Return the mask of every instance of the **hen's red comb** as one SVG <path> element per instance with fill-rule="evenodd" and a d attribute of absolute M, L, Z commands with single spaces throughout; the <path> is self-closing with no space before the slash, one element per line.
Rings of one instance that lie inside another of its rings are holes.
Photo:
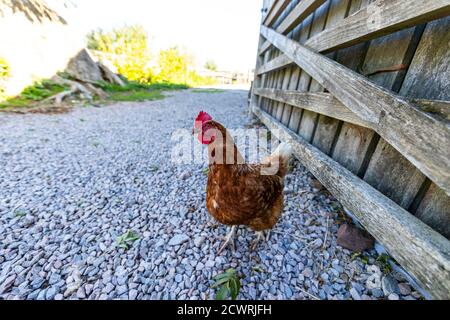
<path fill-rule="evenodd" d="M 212 117 L 207 113 L 203 111 L 200 111 L 200 112 L 197 117 L 195 121 L 198 122 L 202 122 L 200 123 L 206 122 L 212 120 Z"/>

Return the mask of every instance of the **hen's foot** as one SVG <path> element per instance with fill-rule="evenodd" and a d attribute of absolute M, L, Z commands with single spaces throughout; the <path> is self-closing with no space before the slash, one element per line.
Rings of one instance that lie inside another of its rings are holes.
<path fill-rule="evenodd" d="M 253 242 L 251 245 L 250 249 L 253 250 L 255 250 L 257 247 L 260 241 L 262 240 L 267 242 L 269 240 L 270 234 L 270 229 L 265 237 L 264 232 L 265 231 L 257 231 L 256 233 L 257 237 Z"/>
<path fill-rule="evenodd" d="M 218 255 L 222 254 L 221 253 L 225 248 L 226 247 L 231 244 L 234 253 L 235 249 L 235 237 L 237 226 L 233 226 L 232 225 L 231 230 L 228 234 L 225 239 L 225 241 L 221 247 L 218 252 Z"/>

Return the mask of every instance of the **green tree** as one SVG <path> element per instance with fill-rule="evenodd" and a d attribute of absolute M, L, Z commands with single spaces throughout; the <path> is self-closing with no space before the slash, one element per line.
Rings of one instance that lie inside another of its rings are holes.
<path fill-rule="evenodd" d="M 119 73 L 131 80 L 147 83 L 152 81 L 152 74 L 151 70 L 148 66 L 151 58 L 150 51 L 148 45 L 148 37 L 146 32 L 142 26 L 138 25 L 126 26 L 114 29 L 112 31 L 106 32 L 100 29 L 92 32 L 88 34 L 87 39 L 89 49 L 101 51 L 110 55 L 108 57 L 115 66 Z"/>
<path fill-rule="evenodd" d="M 211 60 L 209 60 L 205 63 L 204 67 L 209 70 L 213 71 L 217 71 L 218 69 L 218 68 L 215 62 Z"/>
<path fill-rule="evenodd" d="M 161 50 L 159 54 L 158 63 L 159 72 L 157 78 L 159 81 L 177 83 L 189 83 L 189 70 L 192 64 L 191 60 L 188 55 L 180 51 L 179 47 L 174 47 L 166 50 Z"/>

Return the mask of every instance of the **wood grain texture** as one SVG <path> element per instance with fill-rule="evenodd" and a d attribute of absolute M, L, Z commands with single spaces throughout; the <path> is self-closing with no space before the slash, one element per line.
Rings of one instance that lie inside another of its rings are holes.
<path fill-rule="evenodd" d="M 340 24 L 333 28 L 325 30 L 321 33 L 312 38 L 305 43 L 306 46 L 318 52 L 326 52 L 350 46 L 357 43 L 369 40 L 409 27 L 444 17 L 450 14 L 450 0 L 412 0 L 408 1 L 400 0 L 392 0 L 390 1 L 378 0 L 343 20 Z M 262 50 L 267 46 L 263 43 Z M 371 21 L 377 22 L 372 26 Z"/>
<path fill-rule="evenodd" d="M 323 4 L 327 0 L 301 0 L 297 5 L 284 20 L 276 29 L 278 33 L 286 34 L 289 32 L 297 25 L 315 10 Z M 269 49 L 271 45 L 269 41 L 265 41 L 267 42 L 263 43 L 259 50 L 260 55 Z"/>
<path fill-rule="evenodd" d="M 419 192 L 426 178 L 420 171 L 396 150 L 389 145 L 384 139 L 380 139 L 376 147 L 364 173 L 364 180 L 381 192 L 386 195 L 404 208 L 408 209 Z M 406 71 L 405 69 L 387 72 L 376 72 L 379 70 L 388 70 L 390 66 L 397 66 L 402 65 L 409 66 L 419 40 L 423 32 L 423 26 L 419 26 L 402 30 L 395 33 L 372 40 L 368 49 L 362 69 L 362 72 L 366 74 L 372 73 L 372 75 L 367 77 L 373 82 L 391 91 L 398 92 L 403 81 Z"/>
<path fill-rule="evenodd" d="M 255 89 L 255 94 L 266 98 L 286 103 L 295 107 L 304 109 L 334 118 L 369 128 L 371 124 L 362 120 L 345 106 L 338 100 L 328 93 L 321 93 L 301 92 L 290 90 L 283 90 L 259 88 L 260 89 Z"/>
<path fill-rule="evenodd" d="M 372 123 L 377 132 L 404 156 L 448 194 L 450 193 L 450 150 L 447 146 L 450 139 L 450 126 L 421 111 L 418 107 L 399 96 L 369 81 L 364 77 L 333 61 L 267 28 L 262 27 L 263 36 L 270 41 L 287 56 L 313 77 L 347 107 L 364 120 Z"/>
<path fill-rule="evenodd" d="M 383 244 L 391 256 L 405 268 L 436 299 L 450 299 L 450 242 L 445 238 L 381 193 L 343 167 L 338 163 L 307 142 L 292 131 L 283 126 L 272 117 L 263 112 L 256 106 L 252 106 L 253 111 L 266 126 L 281 140 L 290 144 L 293 148 L 295 155 L 330 192 L 347 208 L 353 212 L 364 227 L 379 241 Z"/>
<path fill-rule="evenodd" d="M 318 116 L 318 119 L 312 140 L 312 144 L 325 153 L 330 154 L 334 141 L 340 125 L 340 121 L 337 120 L 322 114 Z M 349 0 L 332 0 L 329 11 L 325 28 L 326 29 L 332 28 L 345 18 L 349 12 L 351 1 Z M 310 86 L 310 91 L 317 92 L 321 92 L 325 90 L 314 80 L 313 80 Z M 329 58 L 334 59 L 338 53 L 333 52 L 328 55 Z"/>
<path fill-rule="evenodd" d="M 444 100 L 450 100 L 450 31 L 450 17 L 446 17 L 432 22 L 427 25 L 405 78 L 400 94 L 414 98 Z"/>
<path fill-rule="evenodd" d="M 431 184 L 420 204 L 416 212 L 415 211 L 415 216 L 440 233 L 448 239 L 450 239 L 450 197 L 447 196 L 443 190 L 436 186 L 436 184 Z"/>
<path fill-rule="evenodd" d="M 263 20 L 263 24 L 267 26 L 271 26 L 281 14 L 288 5 L 290 1 L 291 0 L 275 0 L 271 7 L 266 16 Z"/>
<path fill-rule="evenodd" d="M 298 132 L 302 137 L 308 141 L 312 141 L 316 125 L 318 118 L 318 114 L 304 109 Z M 333 0 L 328 0 L 321 5 L 314 13 L 314 15 L 310 33 L 309 38 L 321 32 L 325 27 L 329 10 Z M 299 91 L 322 92 L 324 88 L 316 82 L 312 78 L 307 72 L 303 72 L 300 77 L 299 82 Z"/>
<path fill-rule="evenodd" d="M 429 99 L 441 99 L 450 100 L 450 69 L 449 65 L 450 57 L 450 49 L 449 45 L 450 41 L 450 17 L 448 17 L 428 23 L 422 37 L 408 71 L 400 93 L 414 98 Z M 417 209 L 414 213 L 419 218 L 445 236 L 450 238 L 450 197 L 441 189 L 436 184 L 431 183 L 423 198 L 420 202 Z M 428 110 L 429 106 L 425 99 L 420 102 L 427 111 L 434 112 L 435 115 L 445 119 L 446 123 L 450 121 L 448 103 L 443 103 L 448 106 L 439 107 L 439 103 L 434 103 L 434 110 Z M 450 143 L 447 140 L 447 149 Z"/>

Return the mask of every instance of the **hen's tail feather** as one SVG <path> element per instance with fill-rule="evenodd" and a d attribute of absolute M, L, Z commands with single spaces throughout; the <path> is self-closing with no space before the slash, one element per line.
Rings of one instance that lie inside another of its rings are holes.
<path fill-rule="evenodd" d="M 270 166 L 278 167 L 278 170 L 276 174 L 277 175 L 283 178 L 286 174 L 288 170 L 288 167 L 289 161 L 292 155 L 292 149 L 290 145 L 287 143 L 283 142 L 279 144 L 279 145 L 273 152 L 263 163 L 267 163 L 266 164 L 270 163 Z"/>

